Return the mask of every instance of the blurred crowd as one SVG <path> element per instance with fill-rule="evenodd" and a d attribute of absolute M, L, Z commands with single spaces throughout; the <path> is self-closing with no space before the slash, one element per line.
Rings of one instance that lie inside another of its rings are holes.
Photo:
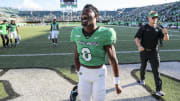
<path fill-rule="evenodd" d="M 147 23 L 148 21 L 148 13 L 152 10 L 157 11 L 159 15 L 159 20 L 162 24 L 163 23 L 165 22 L 167 26 L 173 26 L 177 27 L 178 25 L 180 28 L 180 1 L 175 2 L 171 3 L 156 5 L 146 6 L 142 7 L 130 8 L 125 8 L 112 11 L 99 11 L 99 17 L 98 21 L 100 22 L 112 24 L 125 25 L 136 26 L 140 23 Z M 58 21 L 63 22 L 70 21 L 77 22 L 81 21 L 81 15 L 82 11 L 71 11 L 67 12 L 61 11 L 20 11 L 17 14 L 19 18 L 23 19 L 25 19 L 20 21 L 22 21 L 30 23 L 48 23 L 53 20 L 52 19 L 56 18 L 57 20 Z"/>
<path fill-rule="evenodd" d="M 180 2 L 173 2 L 175 3 L 171 3 L 158 5 L 147 6 L 133 9 L 131 11 L 125 12 L 122 11 L 120 14 L 115 17 L 115 20 L 124 21 L 130 22 L 134 21 L 141 22 L 147 22 L 148 13 L 152 10 L 157 11 L 159 14 L 159 20 L 161 20 L 163 22 L 178 22 L 180 19 Z"/>

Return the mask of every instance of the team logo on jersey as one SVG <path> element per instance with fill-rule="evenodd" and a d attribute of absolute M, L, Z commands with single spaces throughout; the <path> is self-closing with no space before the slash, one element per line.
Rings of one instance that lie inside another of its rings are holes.
<path fill-rule="evenodd" d="M 77 35 L 74 37 L 81 37 L 81 35 Z"/>
<path fill-rule="evenodd" d="M 78 41 L 78 44 L 82 45 L 95 46 L 99 46 L 99 43 L 97 42 L 90 42 Z"/>

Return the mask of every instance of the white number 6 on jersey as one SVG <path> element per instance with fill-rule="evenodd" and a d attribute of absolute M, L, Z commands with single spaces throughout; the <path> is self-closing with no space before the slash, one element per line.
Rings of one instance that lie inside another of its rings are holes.
<path fill-rule="evenodd" d="M 87 48 L 83 48 L 81 52 L 82 52 L 82 58 L 86 61 L 90 61 L 92 58 L 90 50 Z"/>

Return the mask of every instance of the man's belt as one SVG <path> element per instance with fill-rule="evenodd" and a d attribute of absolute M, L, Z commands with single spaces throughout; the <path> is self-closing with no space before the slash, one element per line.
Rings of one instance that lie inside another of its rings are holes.
<path fill-rule="evenodd" d="M 156 48 L 152 49 L 146 48 L 144 50 L 149 52 L 152 51 L 156 50 Z"/>

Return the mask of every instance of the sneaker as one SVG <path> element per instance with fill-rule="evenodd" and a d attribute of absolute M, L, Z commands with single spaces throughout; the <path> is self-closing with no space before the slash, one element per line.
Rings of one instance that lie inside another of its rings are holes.
<path fill-rule="evenodd" d="M 53 43 L 53 47 L 57 47 L 57 43 Z"/>
<path fill-rule="evenodd" d="M 164 92 L 160 91 L 156 91 L 156 96 L 164 96 L 166 94 Z"/>
<path fill-rule="evenodd" d="M 56 47 L 57 47 L 57 44 L 53 45 Z"/>
<path fill-rule="evenodd" d="M 20 44 L 20 41 L 17 41 L 16 45 L 17 43 L 17 45 Z"/>
<path fill-rule="evenodd" d="M 13 46 L 16 47 L 17 47 L 17 43 Z"/>
<path fill-rule="evenodd" d="M 139 83 L 141 85 L 145 86 L 145 81 L 144 80 L 140 80 Z"/>
<path fill-rule="evenodd" d="M 10 48 L 13 48 L 13 44 L 12 45 L 11 43 Z"/>
<path fill-rule="evenodd" d="M 56 47 L 54 42 L 53 44 L 53 48 Z"/>

